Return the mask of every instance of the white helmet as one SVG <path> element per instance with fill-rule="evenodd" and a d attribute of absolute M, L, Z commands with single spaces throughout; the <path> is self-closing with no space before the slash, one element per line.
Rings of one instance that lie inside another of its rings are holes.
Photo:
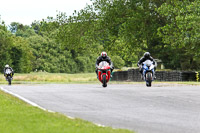
<path fill-rule="evenodd" d="M 10 66 L 7 64 L 6 63 L 5 68 L 8 68 Z"/>

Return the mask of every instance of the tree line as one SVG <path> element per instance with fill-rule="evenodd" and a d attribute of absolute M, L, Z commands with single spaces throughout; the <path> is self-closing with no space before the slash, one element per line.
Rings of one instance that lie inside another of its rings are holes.
<path fill-rule="evenodd" d="M 181 70 L 200 70 L 200 1 L 198 0 L 113 0 L 92 0 L 93 4 L 92 5 L 88 5 L 83 9 L 79 11 L 75 11 L 71 16 L 67 16 L 64 12 L 59 12 L 55 18 L 49 17 L 40 21 L 33 21 L 31 25 L 29 26 L 14 22 L 13 22 L 7 27 L 2 20 L 0 27 L 0 62 L 1 64 L 0 69 L 2 70 L 5 64 L 10 64 L 14 69 L 17 72 L 25 73 L 33 71 L 44 71 L 56 73 L 67 73 L 90 72 L 94 72 L 96 59 L 102 51 L 106 51 L 111 58 L 116 68 L 129 67 L 134 66 L 145 51 L 149 51 L 154 58 L 161 59 L 166 69 Z"/>

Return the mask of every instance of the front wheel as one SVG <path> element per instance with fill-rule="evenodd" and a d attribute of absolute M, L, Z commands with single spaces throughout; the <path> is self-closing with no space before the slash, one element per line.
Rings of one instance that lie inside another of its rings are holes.
<path fill-rule="evenodd" d="M 147 87 L 151 87 L 152 79 L 152 73 L 148 72 L 146 75 L 146 85 Z"/>
<path fill-rule="evenodd" d="M 8 85 L 11 85 L 11 78 L 12 77 L 8 76 Z"/>
<path fill-rule="evenodd" d="M 149 87 L 151 87 L 151 82 L 146 82 L 146 86 Z"/>
<path fill-rule="evenodd" d="M 106 75 L 103 75 L 103 87 L 107 87 L 106 79 Z"/>

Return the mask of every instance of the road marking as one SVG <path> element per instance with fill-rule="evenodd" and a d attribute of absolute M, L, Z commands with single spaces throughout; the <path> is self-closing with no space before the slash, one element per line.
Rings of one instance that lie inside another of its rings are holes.
<path fill-rule="evenodd" d="M 97 123 L 93 123 L 96 125 L 100 127 L 105 127 L 105 126 Z"/>
<path fill-rule="evenodd" d="M 53 113 L 57 113 L 54 111 L 46 109 L 31 101 L 19 95 L 7 90 L 2 87 L 0 87 L 0 91 L 1 90 L 5 92 L 18 98 L 31 105 L 39 108 L 45 111 L 46 111 Z M 100 127 L 105 127 L 105 125 L 97 124 L 99 123 L 93 123 L 96 125 Z M 68 118 L 71 119 L 75 119 L 75 118 L 70 116 L 64 115 Z"/>
<path fill-rule="evenodd" d="M 7 93 L 16 97 L 29 104 L 35 107 L 37 107 L 45 111 L 46 111 L 53 113 L 57 113 L 54 111 L 46 109 L 31 101 L 19 95 L 7 90 L 2 87 L 0 87 L 0 91 L 1 90 Z M 75 118 L 70 116 L 64 115 L 70 119 L 74 119 Z"/>

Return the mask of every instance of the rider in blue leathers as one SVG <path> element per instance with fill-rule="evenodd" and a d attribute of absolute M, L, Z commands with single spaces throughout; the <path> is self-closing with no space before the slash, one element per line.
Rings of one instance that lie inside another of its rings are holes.
<path fill-rule="evenodd" d="M 149 52 L 145 52 L 143 57 L 141 58 L 140 59 L 137 64 L 137 65 L 139 68 L 140 73 L 142 74 L 143 70 L 141 65 L 143 65 L 141 64 L 147 60 L 151 60 L 152 61 L 154 66 L 155 66 L 155 62 L 156 63 L 154 59 L 152 58 L 154 57 L 151 57 Z M 154 78 L 156 78 L 155 73 L 154 71 Z M 156 70 L 156 67 L 153 69 Z"/>

